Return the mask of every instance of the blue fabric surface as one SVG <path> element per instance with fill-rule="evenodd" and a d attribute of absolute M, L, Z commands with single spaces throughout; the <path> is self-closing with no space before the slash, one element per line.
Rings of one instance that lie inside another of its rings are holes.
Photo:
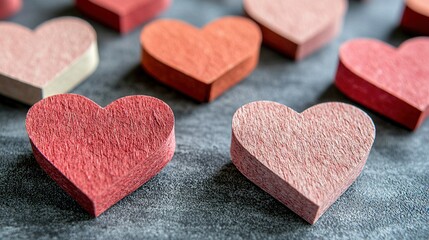
<path fill-rule="evenodd" d="M 232 114 L 242 105 L 255 100 L 270 100 L 282 103 L 300 111 L 320 102 L 333 101 L 352 103 L 332 85 L 338 59 L 338 47 L 346 40 L 358 37 L 378 38 L 396 46 L 410 37 L 397 29 L 402 9 L 401 0 L 372 0 L 368 1 L 351 1 L 342 34 L 326 47 L 301 62 L 294 62 L 267 48 L 262 48 L 259 66 L 252 75 L 211 104 L 198 104 L 181 94 L 158 83 L 140 69 L 139 28 L 124 37 L 96 22 L 89 20 L 97 31 L 101 62 L 96 72 L 72 92 L 86 96 L 103 106 L 122 96 L 140 94 L 155 96 L 167 102 L 173 108 L 176 118 L 177 149 L 174 158 L 161 173 L 96 219 L 91 218 L 45 174 L 33 158 L 24 125 L 27 106 L 0 96 L 0 239 L 18 238 L 23 239 L 47 238 L 76 239 L 178 238 L 185 239 L 275 239 L 429 239 L 429 120 L 417 132 L 411 132 L 366 109 L 376 124 L 377 136 L 372 152 L 360 177 L 314 226 L 310 225 L 250 182 L 232 165 L 229 154 Z M 242 15 L 241 0 L 178 0 L 160 17 L 177 18 L 201 26 L 223 15 Z M 10 20 L 32 28 L 51 18 L 67 15 L 83 17 L 73 7 L 72 1 L 33 0 L 24 2 L 24 9 Z"/>

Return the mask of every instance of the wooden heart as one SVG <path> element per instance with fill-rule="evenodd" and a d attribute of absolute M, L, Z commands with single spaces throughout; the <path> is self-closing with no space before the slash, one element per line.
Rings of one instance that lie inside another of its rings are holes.
<path fill-rule="evenodd" d="M 406 0 L 406 6 L 405 6 L 401 22 L 401 26 L 407 30 L 420 34 L 429 35 L 429 1 L 425 0 Z"/>
<path fill-rule="evenodd" d="M 132 30 L 139 25 L 158 15 L 170 5 L 171 0 L 120 0 L 122 1 L 114 0 L 75 0 L 75 4 L 77 8 L 87 15 L 122 33 L 126 33 Z"/>
<path fill-rule="evenodd" d="M 31 105 L 44 98 L 53 95 L 67 92 L 84 80 L 95 70 L 98 64 L 98 54 L 96 38 L 96 34 L 93 28 L 86 22 L 77 18 L 69 17 L 63 17 L 46 22 L 40 26 L 33 32 L 15 23 L 5 22 L 0 22 L 0 94 Z"/>
<path fill-rule="evenodd" d="M 343 0 L 320 0 L 316 1 L 312 0 L 244 0 L 244 9 L 247 15 L 256 21 L 260 26 L 262 30 L 264 42 L 268 45 L 294 59 L 302 59 L 317 50 L 330 41 L 340 32 L 343 20 L 347 7 L 347 1 Z"/>
<path fill-rule="evenodd" d="M 274 102 L 261 101 L 248 104 L 240 108 L 235 114 L 232 121 L 231 159 L 239 171 L 251 181 L 285 205 L 308 222 L 314 224 L 319 218 L 340 196 L 355 180 L 363 169 L 375 137 L 375 128 L 371 119 L 362 111 L 350 105 L 339 103 L 327 103 L 314 106 L 300 114 L 285 106 Z"/>
<path fill-rule="evenodd" d="M 0 3 L 0 19 L 4 19 L 9 17 L 13 15 L 20 10 L 22 5 L 22 1 L 20 0 L 1 0 Z"/>
<path fill-rule="evenodd" d="M 346 43 L 340 48 L 339 65 L 336 76 L 335 85 L 347 96 L 365 106 L 395 121 L 412 130 L 417 129 L 429 114 L 429 38 L 420 37 L 412 39 L 405 42 L 397 49 L 377 40 L 367 39 L 360 39 L 352 40 Z"/>
<path fill-rule="evenodd" d="M 209 24 L 201 30 L 178 20 L 158 20 L 144 28 L 141 34 L 142 54 L 142 66 L 150 74 L 163 83 L 170 86 L 199 101 L 204 102 L 211 101 L 228 89 L 242 80 L 253 71 L 258 62 L 261 39 L 261 34 L 258 26 L 248 19 L 240 17 L 224 17 Z"/>
<path fill-rule="evenodd" d="M 173 113 L 169 106 L 158 99 L 146 96 L 133 96 L 122 98 L 103 108 L 86 98 L 79 95 L 69 94 L 63 94 L 47 98 L 34 105 L 27 114 L 26 127 L 36 160 L 45 171 L 70 195 L 87 211 L 94 216 L 98 216 L 118 201 L 135 190 L 154 176 L 171 160 L 175 150 L 174 118 Z"/>

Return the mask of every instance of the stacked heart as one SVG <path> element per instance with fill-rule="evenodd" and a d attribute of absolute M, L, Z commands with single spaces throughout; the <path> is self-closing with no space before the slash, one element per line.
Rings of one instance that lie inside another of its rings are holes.
<path fill-rule="evenodd" d="M 403 14 L 401 22 L 401 26 L 407 30 L 420 34 L 429 35 L 429 1 L 425 0 L 406 0 L 406 5 Z"/>
<path fill-rule="evenodd" d="M 336 76 L 335 84 L 341 91 L 352 99 L 381 114 L 399 123 L 412 130 L 417 129 L 429 114 L 429 38 L 422 37 L 412 39 L 405 42 L 397 49 L 377 40 L 365 39 L 358 39 L 347 42 L 340 48 L 339 64 Z"/>
<path fill-rule="evenodd" d="M 340 32 L 343 20 L 347 7 L 347 1 L 343 0 L 298 0 L 244 0 L 244 9 L 247 15 L 256 21 L 260 25 L 263 35 L 264 43 L 276 49 L 294 59 L 302 59 L 317 50 L 330 41 Z"/>
<path fill-rule="evenodd" d="M 119 1 L 115 0 L 75 0 L 75 4 L 77 8 L 87 15 L 122 33 L 127 33 L 142 23 L 158 15 L 170 5 L 170 0 L 123 0 Z"/>
<path fill-rule="evenodd" d="M 135 190 L 154 176 L 171 160 L 175 150 L 174 117 L 171 108 L 163 102 L 155 98 L 144 96 L 132 96 L 119 99 L 103 109 L 88 99 L 78 95 L 64 94 L 47 98 L 37 103 L 29 110 L 26 121 L 26 127 L 36 160 L 47 173 L 90 214 L 97 216 L 121 199 Z"/>
<path fill-rule="evenodd" d="M 96 36 L 95 30 L 86 22 L 80 19 L 71 17 L 64 17 L 51 20 L 40 26 L 33 32 L 24 27 L 13 23 L 5 22 L 0 23 L 0 94 L 31 105 L 44 98 L 53 95 L 67 92 L 73 88 L 94 72 L 98 64 L 98 54 Z"/>
<path fill-rule="evenodd" d="M 248 19 L 237 17 L 225 17 L 211 23 L 200 30 L 186 23 L 176 20 L 158 20 L 144 28 L 141 34 L 142 58 L 142 66 L 147 72 L 163 83 L 170 86 L 195 99 L 202 102 L 212 101 L 225 91 L 239 82 L 252 72 L 258 63 L 260 46 L 262 39 L 258 26 Z"/>
<path fill-rule="evenodd" d="M 362 111 L 350 105 L 339 103 L 327 103 L 314 106 L 300 114 L 283 105 L 272 102 L 261 101 L 248 104 L 240 108 L 235 114 L 232 121 L 231 159 L 239 171 L 251 181 L 313 225 L 319 218 L 355 180 L 363 169 L 375 137 L 375 128 L 371 119 Z"/>

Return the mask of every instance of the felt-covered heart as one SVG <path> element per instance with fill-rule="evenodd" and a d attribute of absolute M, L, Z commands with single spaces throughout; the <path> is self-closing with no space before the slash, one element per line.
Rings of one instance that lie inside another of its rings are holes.
<path fill-rule="evenodd" d="M 0 3 L 0 19 L 3 19 L 11 16 L 20 10 L 22 5 L 22 1 L 20 0 L 1 0 Z"/>
<path fill-rule="evenodd" d="M 224 17 L 209 24 L 201 30 L 179 20 L 158 20 L 145 27 L 141 33 L 142 55 L 142 65 L 145 70 L 160 81 L 176 89 L 201 102 L 210 101 L 214 99 L 250 74 L 257 65 L 262 37 L 258 26 L 248 19 L 240 17 Z"/>
<path fill-rule="evenodd" d="M 387 44 L 377 40 L 369 39 L 358 39 L 347 42 L 341 46 L 339 56 L 339 64 L 336 76 L 335 84 L 343 93 L 352 99 L 369 108 L 399 123 L 412 130 L 417 129 L 429 114 L 429 38 L 421 37 L 408 40 L 396 49 Z"/>
<path fill-rule="evenodd" d="M 8 22 L 0 22 L 0 94 L 31 105 L 44 98 L 51 95 L 68 92 L 92 73 L 94 72 L 98 64 L 98 54 L 96 38 L 96 34 L 93 28 L 86 22 L 80 19 L 71 17 L 63 17 L 48 21 L 37 28 L 34 32 L 22 26 Z"/>
<path fill-rule="evenodd" d="M 159 99 L 146 96 L 131 96 L 122 98 L 103 108 L 86 98 L 79 95 L 69 94 L 63 94 L 47 98 L 34 105 L 27 114 L 26 127 L 36 160 L 45 171 L 70 195 L 87 211 L 93 216 L 97 216 L 121 199 L 135 190 L 154 176 L 171 160 L 175 150 L 174 116 L 170 107 Z"/>
<path fill-rule="evenodd" d="M 232 125 L 231 159 L 239 171 L 251 181 L 285 205 L 308 222 L 314 224 L 319 218 L 340 196 L 355 180 L 363 169 L 375 137 L 375 128 L 373 122 L 364 112 L 353 106 L 341 103 L 326 103 L 314 106 L 300 114 L 285 106 L 275 102 L 261 101 L 248 104 L 238 109 L 233 118 Z"/>
<path fill-rule="evenodd" d="M 158 15 L 170 5 L 171 0 L 120 0 L 122 1 L 114 0 L 75 0 L 75 4 L 77 8 L 87 15 L 122 33 L 127 33 L 142 23 Z"/>
<path fill-rule="evenodd" d="M 312 0 L 244 0 L 244 9 L 247 15 L 253 19 L 260 25 L 263 35 L 264 43 L 295 59 L 301 59 L 310 54 L 329 42 L 337 35 L 341 28 L 343 20 L 347 7 L 347 1 L 343 0 L 320 0 L 316 1 Z"/>
<path fill-rule="evenodd" d="M 401 26 L 407 30 L 417 33 L 425 35 L 429 35 L 429 1 L 425 0 L 406 0 L 406 6 L 405 6 L 401 22 Z"/>

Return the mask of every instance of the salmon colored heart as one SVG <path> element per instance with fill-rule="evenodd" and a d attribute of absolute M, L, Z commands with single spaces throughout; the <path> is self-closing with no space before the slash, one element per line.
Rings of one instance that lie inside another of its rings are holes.
<path fill-rule="evenodd" d="M 86 98 L 79 95 L 69 94 L 64 94 L 50 97 L 39 102 L 32 107 L 27 114 L 26 127 L 36 160 L 47 173 L 91 215 L 98 216 L 118 201 L 131 193 L 158 173 L 171 159 L 175 150 L 174 118 L 173 113 L 169 106 L 158 99 L 146 96 L 133 96 L 122 98 L 103 108 Z"/>
<path fill-rule="evenodd" d="M 301 59 L 307 56 L 329 42 L 339 33 L 347 7 L 347 1 L 343 0 L 279 0 L 244 0 L 244 9 L 247 15 L 256 21 L 261 27 L 264 39 L 264 43 L 295 59 Z"/>
<path fill-rule="evenodd" d="M 235 114 L 232 121 L 232 132 L 231 155 L 232 162 L 244 176 L 285 205 L 308 222 L 314 224 L 319 218 L 347 189 L 355 180 L 363 169 L 375 137 L 375 128 L 373 122 L 364 112 L 353 106 L 341 103 L 327 103 L 314 106 L 300 114 L 285 106 L 274 102 L 261 101 L 248 104 L 240 108 Z"/>
<path fill-rule="evenodd" d="M 142 64 L 146 71 L 163 83 L 176 89 L 201 102 L 213 100 L 225 91 L 242 80 L 253 71 L 258 62 L 260 46 L 262 37 L 258 26 L 248 19 L 240 17 L 224 17 L 209 24 L 201 30 L 179 20 L 161 20 L 154 22 L 143 29 L 141 35 L 142 53 Z"/>
<path fill-rule="evenodd" d="M 95 70 L 98 64 L 98 54 L 96 36 L 94 29 L 86 22 L 80 19 L 71 17 L 63 17 L 48 21 L 37 28 L 34 32 L 22 26 L 8 22 L 0 22 L 0 94 L 31 105 L 44 98 L 53 95 L 67 92 L 84 80 Z"/>
<path fill-rule="evenodd" d="M 337 72 L 335 84 L 341 91 L 352 99 L 369 108 L 399 123 L 412 130 L 417 129 L 429 114 L 429 38 L 420 37 L 412 39 L 405 42 L 397 49 L 377 40 L 367 39 L 360 39 L 352 40 L 346 43 L 341 47 L 339 55 L 340 60 Z"/>
<path fill-rule="evenodd" d="M 20 0 L 1 0 L 0 3 L 0 19 L 3 19 L 11 16 L 20 10 L 22 5 L 22 1 Z"/>
<path fill-rule="evenodd" d="M 127 33 L 144 22 L 158 15 L 170 5 L 170 0 L 94 0 L 75 0 L 75 4 L 77 8 L 87 15 L 122 33 Z"/>
<path fill-rule="evenodd" d="M 425 35 L 429 35 L 429 1 L 425 0 L 406 0 L 406 6 L 405 6 L 401 22 L 401 26 L 407 30 L 417 33 Z"/>

